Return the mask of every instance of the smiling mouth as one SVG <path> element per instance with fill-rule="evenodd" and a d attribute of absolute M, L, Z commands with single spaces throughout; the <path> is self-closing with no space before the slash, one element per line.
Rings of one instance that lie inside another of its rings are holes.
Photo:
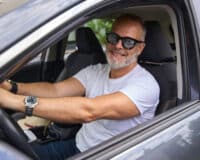
<path fill-rule="evenodd" d="M 120 55 L 125 57 L 129 54 L 118 52 L 120 51 L 113 51 L 111 50 L 110 52 L 113 56 L 118 55 Z"/>

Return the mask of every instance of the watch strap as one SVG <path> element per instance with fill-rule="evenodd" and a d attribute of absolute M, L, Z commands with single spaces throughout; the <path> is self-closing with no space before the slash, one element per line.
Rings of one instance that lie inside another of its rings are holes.
<path fill-rule="evenodd" d="M 38 103 L 37 97 L 33 96 L 26 96 L 24 100 L 25 106 L 25 114 L 28 116 L 32 116 L 33 112 L 33 111 L 35 107 Z"/>
<path fill-rule="evenodd" d="M 31 108 L 27 106 L 25 108 L 25 114 L 28 116 L 32 116 L 33 108 Z"/>
<path fill-rule="evenodd" d="M 18 86 L 17 83 L 11 80 L 8 80 L 8 81 L 11 85 L 11 87 L 10 92 L 11 92 L 15 94 L 16 94 L 18 90 Z"/>

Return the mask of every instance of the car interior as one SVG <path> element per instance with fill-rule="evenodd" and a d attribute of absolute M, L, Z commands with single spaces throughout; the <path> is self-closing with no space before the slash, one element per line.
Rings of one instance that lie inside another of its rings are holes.
<path fill-rule="evenodd" d="M 181 103 L 182 95 L 182 80 L 181 63 L 177 20 L 174 11 L 166 5 L 152 5 L 150 6 L 130 7 L 122 9 L 113 8 L 112 11 L 107 9 L 102 12 L 96 13 L 95 16 L 88 18 L 87 22 L 82 23 L 76 28 L 62 37 L 63 38 L 42 52 L 32 61 L 28 63 L 19 71 L 12 76 L 11 79 L 17 82 L 27 82 L 46 81 L 53 82 L 62 80 L 72 76 L 82 69 L 89 65 L 100 63 L 106 63 L 104 48 L 97 38 L 92 28 L 86 27 L 85 24 L 93 19 L 113 19 L 123 13 L 135 14 L 142 17 L 145 23 L 147 31 L 145 42 L 146 46 L 138 60 L 139 64 L 149 71 L 153 75 L 160 85 L 160 102 L 156 111 L 156 116 L 176 106 Z M 43 132 L 44 126 L 34 127 L 30 129 L 39 137 L 41 143 L 51 140 L 67 138 L 75 135 L 81 125 L 52 123 L 48 127 L 49 133 L 44 135 Z M 69 40 L 69 34 L 75 34 L 74 41 Z M 15 114 L 13 117 L 17 120 L 23 117 Z M 55 133 L 59 129 L 60 134 Z"/>

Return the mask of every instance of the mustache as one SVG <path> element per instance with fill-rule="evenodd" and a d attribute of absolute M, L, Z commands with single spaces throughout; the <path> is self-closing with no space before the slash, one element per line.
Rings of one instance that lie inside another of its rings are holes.
<path fill-rule="evenodd" d="M 124 50 L 118 49 L 106 49 L 110 52 L 115 52 L 113 53 L 118 54 L 122 56 L 128 56 L 128 52 L 127 54 Z"/>

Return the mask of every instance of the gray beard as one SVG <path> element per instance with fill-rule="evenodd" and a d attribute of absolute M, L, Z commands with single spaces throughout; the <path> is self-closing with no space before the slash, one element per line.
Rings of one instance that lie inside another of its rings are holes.
<path fill-rule="evenodd" d="M 138 57 L 139 54 L 133 54 L 132 56 L 128 57 L 126 57 L 126 58 L 123 62 L 119 63 L 115 63 L 110 60 L 108 55 L 106 52 L 106 58 L 108 63 L 112 69 L 120 69 L 125 67 L 128 66 L 133 63 L 137 63 Z"/>

